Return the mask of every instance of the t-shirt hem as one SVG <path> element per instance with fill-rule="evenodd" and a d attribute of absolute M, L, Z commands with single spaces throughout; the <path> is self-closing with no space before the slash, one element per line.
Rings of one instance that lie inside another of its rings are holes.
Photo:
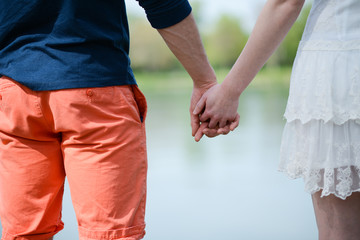
<path fill-rule="evenodd" d="M 166 12 L 154 14 L 148 14 L 148 19 L 152 26 L 153 27 L 157 29 L 161 29 L 169 27 L 174 25 L 180 22 L 190 15 L 192 11 L 192 9 L 188 1 L 183 1 L 183 2 L 174 8 L 172 9 L 168 9 Z"/>
<path fill-rule="evenodd" d="M 20 81 L 15 79 L 13 80 L 21 84 L 34 91 L 51 91 L 68 89 L 85 88 L 110 87 L 109 86 L 133 85 L 137 85 L 137 82 L 134 80 L 127 80 L 119 79 L 113 80 L 115 79 L 108 80 L 104 79 L 88 80 L 84 81 L 76 80 L 68 80 L 60 82 L 57 81 L 44 83 L 45 82 L 38 83 L 34 82 Z"/>

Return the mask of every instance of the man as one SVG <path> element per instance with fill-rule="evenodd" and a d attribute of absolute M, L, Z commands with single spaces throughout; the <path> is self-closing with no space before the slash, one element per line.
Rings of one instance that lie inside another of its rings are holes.
<path fill-rule="evenodd" d="M 146 100 L 137 87 L 130 65 L 128 54 L 129 38 L 124 0 L 1 0 L 0 5 L 0 102 L 0 213 L 3 230 L 1 240 L 39 240 L 49 239 L 64 227 L 61 218 L 62 196 L 65 176 L 67 175 L 79 226 L 80 240 L 109 239 L 137 240 L 143 238 L 145 226 L 144 219 L 145 209 L 147 164 L 144 122 L 146 115 Z M 194 87 L 190 109 L 191 113 L 197 102 L 205 91 L 216 84 L 216 77 L 207 59 L 187 0 L 138 0 L 153 27 L 158 29 L 165 41 L 193 79 Z M 199 118 L 191 114 L 193 134 L 199 129 Z"/>

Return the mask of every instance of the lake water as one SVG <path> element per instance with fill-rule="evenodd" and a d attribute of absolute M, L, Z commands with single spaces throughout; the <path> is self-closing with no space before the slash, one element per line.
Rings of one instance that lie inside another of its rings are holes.
<path fill-rule="evenodd" d="M 148 99 L 149 111 L 147 121 L 148 153 L 149 161 L 147 216 L 147 234 L 145 240 L 268 240 L 317 240 L 317 231 L 310 196 L 304 192 L 302 180 L 292 180 L 277 171 L 280 141 L 284 123 L 283 116 L 287 96 L 283 94 L 262 94 L 251 90 L 241 97 L 239 109 L 241 116 L 240 126 L 231 134 L 213 139 L 204 139 L 199 143 L 195 143 L 191 137 L 188 110 L 191 87 L 176 87 L 169 89 L 156 91 L 144 88 L 144 92 Z M 63 211 L 63 219 L 66 228 L 56 236 L 56 240 L 78 240 L 75 215 L 72 208 L 68 186 L 66 186 Z"/>

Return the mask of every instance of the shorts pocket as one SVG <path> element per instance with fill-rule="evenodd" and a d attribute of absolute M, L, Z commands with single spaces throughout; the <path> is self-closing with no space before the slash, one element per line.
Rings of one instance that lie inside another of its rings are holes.
<path fill-rule="evenodd" d="M 137 85 L 131 85 L 135 100 L 139 111 L 140 119 L 142 123 L 145 121 L 147 113 L 147 104 L 146 99 L 144 95 L 140 90 Z"/>

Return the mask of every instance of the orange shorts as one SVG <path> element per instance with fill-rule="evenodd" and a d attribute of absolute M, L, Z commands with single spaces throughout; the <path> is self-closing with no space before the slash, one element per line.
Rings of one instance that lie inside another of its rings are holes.
<path fill-rule="evenodd" d="M 35 92 L 6 77 L 0 77 L 0 215 L 3 228 L 2 240 L 46 240 L 62 229 L 64 224 L 61 220 L 62 199 L 65 175 L 67 176 L 79 227 L 80 240 L 112 239 L 135 240 L 143 238 L 145 231 L 144 217 L 145 213 L 147 165 L 146 142 L 144 120 L 146 113 L 146 99 L 135 85 L 82 89 L 73 89 Z"/>

